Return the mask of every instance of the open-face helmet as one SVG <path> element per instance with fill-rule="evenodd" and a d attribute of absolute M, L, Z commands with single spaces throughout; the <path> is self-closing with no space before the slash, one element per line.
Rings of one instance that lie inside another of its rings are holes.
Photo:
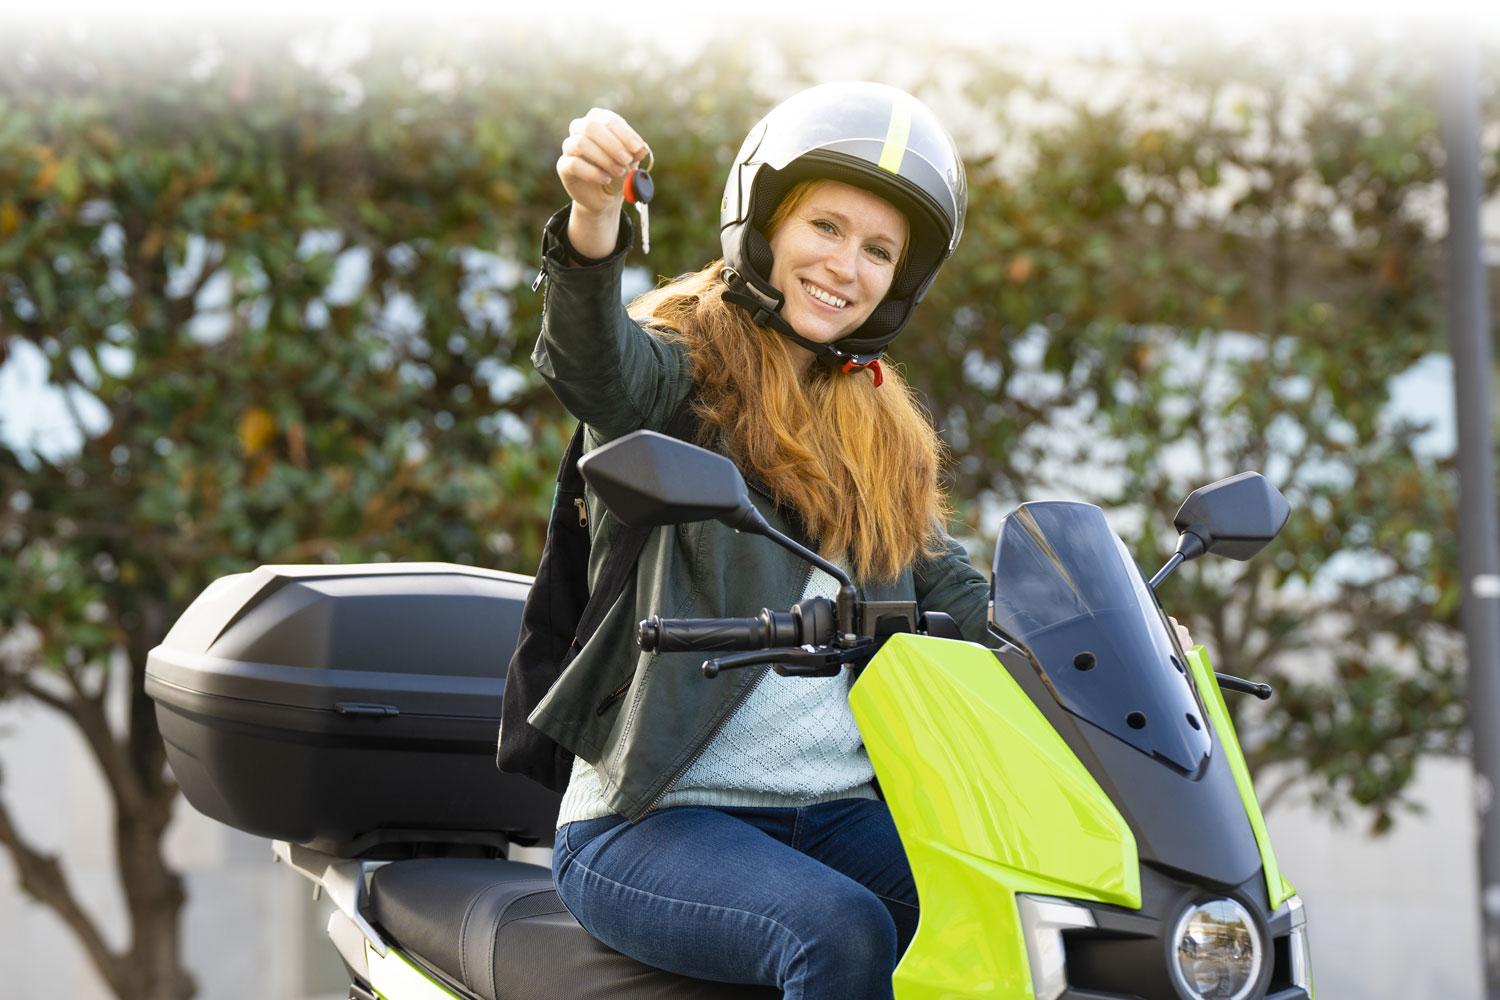
<path fill-rule="evenodd" d="M 828 83 L 802 91 L 777 106 L 751 129 L 731 167 L 721 207 L 720 226 L 728 301 L 750 310 L 756 322 L 777 330 L 818 355 L 822 361 L 848 371 L 874 362 L 904 327 L 961 237 L 968 200 L 964 166 L 951 136 L 927 106 L 900 89 L 879 83 Z M 885 299 L 858 329 L 831 345 L 802 339 L 780 314 L 785 297 L 770 284 L 773 258 L 765 227 L 780 202 L 796 183 L 810 179 L 832 179 L 862 188 L 894 204 L 907 218 L 910 230 L 904 261 Z"/>

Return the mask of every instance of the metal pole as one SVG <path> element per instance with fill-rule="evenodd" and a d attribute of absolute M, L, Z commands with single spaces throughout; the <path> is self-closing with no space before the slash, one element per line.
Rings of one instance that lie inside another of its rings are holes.
<path fill-rule="evenodd" d="M 1456 30 L 1439 57 L 1439 95 L 1448 209 L 1447 270 L 1447 311 L 1454 370 L 1460 486 L 1460 557 L 1464 594 L 1462 616 L 1469 658 L 1469 711 L 1478 821 L 1481 922 L 1486 997 L 1500 1000 L 1500 816 L 1496 810 L 1496 790 L 1500 785 L 1500 542 L 1497 538 L 1495 472 L 1493 455 L 1491 389 L 1494 374 L 1486 282 L 1480 233 L 1479 114 L 1477 91 L 1477 46 L 1473 32 Z"/>

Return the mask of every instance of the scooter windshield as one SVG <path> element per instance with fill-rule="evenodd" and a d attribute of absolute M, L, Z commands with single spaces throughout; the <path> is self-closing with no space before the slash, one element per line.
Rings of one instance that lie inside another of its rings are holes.
<path fill-rule="evenodd" d="M 1211 749 L 1204 718 L 1152 592 L 1131 556 L 1098 507 L 1086 503 L 1050 501 L 1024 504 L 1004 519 L 998 538 L 992 576 L 993 624 L 1002 634 L 1030 652 L 1058 700 L 1068 711 L 1144 752 L 1187 772 L 1196 772 Z"/>

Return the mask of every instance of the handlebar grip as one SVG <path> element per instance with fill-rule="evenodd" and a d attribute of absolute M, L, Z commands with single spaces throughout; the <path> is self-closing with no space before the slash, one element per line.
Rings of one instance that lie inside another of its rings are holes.
<path fill-rule="evenodd" d="M 660 652 L 683 651 L 723 651 L 752 650 L 800 644 L 798 625 L 790 613 L 765 610 L 755 617 L 688 619 L 665 619 L 655 616 L 640 622 L 638 640 L 642 650 Z"/>

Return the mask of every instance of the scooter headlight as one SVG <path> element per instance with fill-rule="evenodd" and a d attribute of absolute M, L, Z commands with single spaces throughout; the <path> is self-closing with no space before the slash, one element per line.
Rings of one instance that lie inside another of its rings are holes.
<path fill-rule="evenodd" d="M 1259 976 L 1263 959 L 1263 947 L 1253 918 L 1241 904 L 1231 899 L 1218 899 L 1197 905 L 1185 912 L 1177 924 L 1173 945 L 1175 969 L 1180 985 L 1193 1000 L 1244 1000 L 1251 992 Z"/>

